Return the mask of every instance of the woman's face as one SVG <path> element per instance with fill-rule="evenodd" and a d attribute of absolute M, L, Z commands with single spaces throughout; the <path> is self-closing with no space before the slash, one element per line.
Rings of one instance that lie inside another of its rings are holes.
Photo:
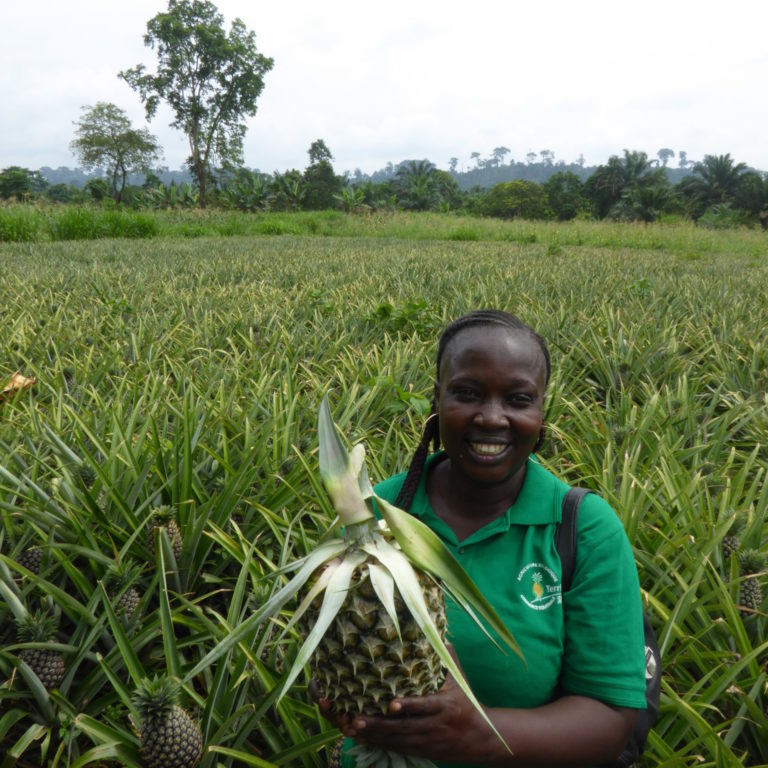
<path fill-rule="evenodd" d="M 527 459 L 539 438 L 543 420 L 543 407 L 546 385 L 546 363 L 540 347 L 525 333 L 495 326 L 469 327 L 460 332 L 450 341 L 443 354 L 436 393 L 441 441 L 451 461 L 451 471 L 457 471 L 470 481 L 483 484 L 495 484 L 509 480 L 524 469 Z"/>

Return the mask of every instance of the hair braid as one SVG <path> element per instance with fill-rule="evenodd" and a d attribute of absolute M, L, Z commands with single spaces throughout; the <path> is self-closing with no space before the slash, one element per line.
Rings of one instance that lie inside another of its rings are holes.
<path fill-rule="evenodd" d="M 440 442 L 439 431 L 439 425 L 435 401 L 433 400 L 429 415 L 425 424 L 422 437 L 413 456 L 403 484 L 394 505 L 405 510 L 409 509 L 420 481 L 424 466 L 429 453 L 430 442 L 433 446 L 433 450 L 438 450 Z"/>
<path fill-rule="evenodd" d="M 483 309 L 471 312 L 456 319 L 445 327 L 439 339 L 436 363 L 436 384 L 439 386 L 440 368 L 445 351 L 451 340 L 463 330 L 473 327 L 493 325 L 522 333 L 528 336 L 537 344 L 545 360 L 546 377 L 545 384 L 549 382 L 551 371 L 551 363 L 549 351 L 545 340 L 528 325 L 515 316 L 497 309 Z M 414 453 L 402 487 L 395 502 L 395 506 L 408 510 L 412 502 L 421 479 L 431 443 L 435 452 L 440 447 L 439 423 L 436 404 L 434 399 L 420 442 Z"/>

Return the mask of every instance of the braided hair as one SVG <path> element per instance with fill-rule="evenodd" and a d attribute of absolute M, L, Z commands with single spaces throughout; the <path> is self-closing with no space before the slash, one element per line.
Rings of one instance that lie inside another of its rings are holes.
<path fill-rule="evenodd" d="M 439 384 L 440 369 L 445 351 L 451 340 L 465 329 L 483 326 L 496 326 L 524 334 L 534 341 L 541 351 L 545 361 L 546 377 L 545 384 L 549 381 L 551 370 L 550 354 L 545 340 L 528 325 L 515 316 L 497 309 L 484 309 L 471 312 L 456 319 L 446 326 L 439 339 L 436 363 L 436 374 L 435 383 Z M 414 453 L 402 487 L 394 505 L 406 510 L 410 507 L 421 478 L 431 444 L 435 452 L 439 449 L 440 443 L 439 424 L 436 401 L 434 397 L 421 439 Z"/>

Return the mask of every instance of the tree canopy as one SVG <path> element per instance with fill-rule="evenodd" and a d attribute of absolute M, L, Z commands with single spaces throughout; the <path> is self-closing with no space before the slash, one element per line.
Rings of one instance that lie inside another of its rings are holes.
<path fill-rule="evenodd" d="M 147 170 L 162 154 L 155 137 L 151 135 L 147 129 L 133 129 L 125 111 L 110 103 L 100 102 L 93 106 L 82 107 L 84 114 L 77 123 L 76 138 L 69 146 L 85 169 L 107 168 L 111 173 L 111 194 L 116 202 L 120 202 L 125 188 L 127 173 Z"/>
<path fill-rule="evenodd" d="M 143 64 L 121 72 L 119 76 L 138 92 L 145 106 L 148 119 L 153 118 L 161 101 L 166 101 L 175 115 L 171 125 L 187 134 L 190 150 L 188 164 L 199 185 L 200 206 L 205 207 L 207 181 L 215 164 L 229 169 L 243 164 L 242 144 L 246 129 L 245 118 L 256 113 L 256 102 L 264 87 L 264 75 L 273 68 L 273 60 L 257 52 L 254 32 L 248 30 L 240 19 L 234 19 L 229 34 L 224 31 L 224 20 L 214 4 L 205 0 L 169 0 L 167 11 L 159 13 L 148 22 L 144 44 L 156 50 L 158 65 L 156 74 L 147 73 Z"/>

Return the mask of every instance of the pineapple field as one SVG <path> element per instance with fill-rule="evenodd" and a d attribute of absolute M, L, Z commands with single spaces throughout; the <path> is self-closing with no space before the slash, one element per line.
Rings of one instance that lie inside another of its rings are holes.
<path fill-rule="evenodd" d="M 0 767 L 326 766 L 340 736 L 319 714 L 307 690 L 308 674 L 290 674 L 302 648 L 300 622 L 292 622 L 303 596 L 290 597 L 266 622 L 252 620 L 290 581 L 289 565 L 302 560 L 325 536 L 335 513 L 318 471 L 318 410 L 326 394 L 343 439 L 366 444 L 368 473 L 374 483 L 407 467 L 429 410 L 437 336 L 451 319 L 471 309 L 494 306 L 517 314 L 546 338 L 553 354 L 542 462 L 569 482 L 594 488 L 618 511 L 635 551 L 645 607 L 658 636 L 663 662 L 661 709 L 642 761 L 647 766 L 768 766 L 768 602 L 765 598 L 768 491 L 768 240 L 760 231 L 708 231 L 687 225 L 520 224 L 409 214 L 380 219 L 316 219 L 315 235 L 300 216 L 258 234 L 225 235 L 199 231 L 146 238 L 0 243 Z"/>

